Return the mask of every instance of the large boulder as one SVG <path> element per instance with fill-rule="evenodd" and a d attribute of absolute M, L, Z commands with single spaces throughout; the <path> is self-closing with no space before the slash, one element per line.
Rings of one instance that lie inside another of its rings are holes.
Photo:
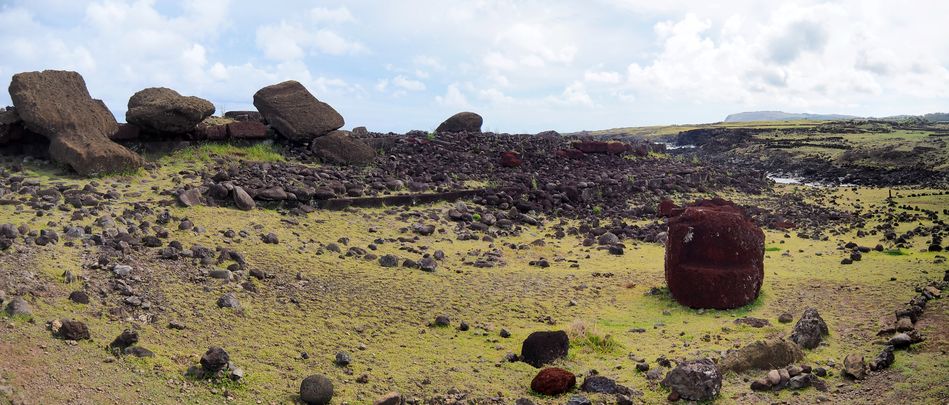
<path fill-rule="evenodd" d="M 556 360 L 567 356 L 569 348 L 569 338 L 565 331 L 538 331 L 532 333 L 523 341 L 521 353 L 521 359 L 526 363 L 530 364 L 535 367 L 539 368 Z"/>
<path fill-rule="evenodd" d="M 174 90 L 162 87 L 145 88 L 134 94 L 129 100 L 126 115 L 127 122 L 137 126 L 148 132 L 157 133 L 182 134 L 191 132 L 204 120 L 214 113 L 215 107 L 211 102 L 201 98 L 192 96 L 183 96 Z"/>
<path fill-rule="evenodd" d="M 736 204 L 720 199 L 700 201 L 685 208 L 672 210 L 669 221 L 665 260 L 665 276 L 671 296 L 680 304 L 695 308 L 729 309 L 743 306 L 756 299 L 763 281 L 764 233 Z"/>
<path fill-rule="evenodd" d="M 306 142 L 329 133 L 340 128 L 344 125 L 344 119 L 333 107 L 320 101 L 315 97 L 299 82 L 291 80 L 265 87 L 256 92 L 253 97 L 254 105 L 271 127 L 283 136 L 293 141 L 300 142 Z"/>
<path fill-rule="evenodd" d="M 824 336 L 829 334 L 829 329 L 825 322 L 819 314 L 817 310 L 813 308 L 807 308 L 802 316 L 793 328 L 790 339 L 805 349 L 812 349 L 818 346 Z"/>
<path fill-rule="evenodd" d="M 713 399 L 720 392 L 722 383 L 722 376 L 718 368 L 712 360 L 708 359 L 681 362 L 666 375 L 661 384 L 683 399 L 695 401 L 705 401 Z"/>
<path fill-rule="evenodd" d="M 737 350 L 729 352 L 720 363 L 720 370 L 740 372 L 753 369 L 767 370 L 781 368 L 803 359 L 804 355 L 800 347 L 793 342 L 782 339 L 759 340 Z"/>
<path fill-rule="evenodd" d="M 139 155 L 110 140 L 109 136 L 118 130 L 118 125 L 114 117 L 101 100 L 92 99 L 81 75 L 75 72 L 47 70 L 40 72 L 27 72 L 14 75 L 9 90 L 14 106 L 26 129 L 44 136 L 50 140 L 49 153 L 53 160 L 68 165 L 79 174 L 87 175 L 133 170 L 142 166 L 144 162 Z"/>
<path fill-rule="evenodd" d="M 354 165 L 362 165 L 371 162 L 375 157 L 375 152 L 372 148 L 362 141 L 354 137 L 347 131 L 336 130 L 324 136 L 313 139 L 310 146 L 312 152 L 324 162 L 333 164 Z"/>
<path fill-rule="evenodd" d="M 475 133 L 480 133 L 483 120 L 481 116 L 472 112 L 460 112 L 450 117 L 440 124 L 435 131 L 437 133 L 460 133 L 464 132 Z"/>
<path fill-rule="evenodd" d="M 224 117 L 240 122 L 263 122 L 263 116 L 257 111 L 228 111 L 224 113 Z"/>

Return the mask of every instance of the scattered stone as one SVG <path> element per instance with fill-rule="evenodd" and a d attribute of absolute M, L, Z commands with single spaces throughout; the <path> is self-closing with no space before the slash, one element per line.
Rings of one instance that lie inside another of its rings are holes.
<path fill-rule="evenodd" d="M 799 345 L 783 339 L 768 339 L 754 342 L 737 350 L 728 352 L 720 363 L 720 367 L 723 372 L 731 371 L 740 372 L 753 369 L 767 370 L 786 366 L 803 359 L 804 354 Z"/>
<path fill-rule="evenodd" d="M 109 347 L 112 348 L 124 349 L 128 347 L 132 346 L 139 342 L 139 338 L 138 333 L 134 330 L 126 329 L 110 343 Z"/>
<path fill-rule="evenodd" d="M 861 380 L 865 378 L 867 368 L 863 356 L 856 354 L 848 354 L 844 360 L 843 374 L 857 380 Z"/>
<path fill-rule="evenodd" d="M 335 360 L 336 365 L 344 367 L 349 365 L 352 361 L 351 355 L 349 353 L 342 351 L 336 353 Z"/>
<path fill-rule="evenodd" d="M 232 308 L 236 309 L 240 308 L 240 303 L 235 293 L 230 292 L 222 295 L 217 301 L 218 307 L 223 308 Z"/>
<path fill-rule="evenodd" d="M 565 331 L 539 331 L 531 333 L 523 342 L 520 357 L 523 362 L 530 364 L 535 367 L 539 368 L 556 360 L 567 356 L 569 348 L 569 338 Z"/>
<path fill-rule="evenodd" d="M 802 316 L 794 326 L 790 339 L 805 349 L 812 349 L 816 347 L 820 344 L 822 337 L 830 333 L 826 324 L 815 308 L 807 308 Z"/>
<path fill-rule="evenodd" d="M 761 328 L 766 326 L 770 326 L 770 322 L 768 320 L 759 318 L 749 317 L 743 317 L 735 320 L 734 323 L 741 324 L 756 328 Z"/>
<path fill-rule="evenodd" d="M 317 374 L 309 376 L 302 381 L 300 389 L 300 399 L 305 403 L 311 405 L 324 405 L 329 404 L 332 399 L 334 392 L 333 384 L 327 377 Z"/>
<path fill-rule="evenodd" d="M 378 260 L 379 264 L 383 267 L 391 268 L 399 265 L 399 257 L 391 254 L 387 254 L 382 256 Z"/>
<path fill-rule="evenodd" d="M 875 371 L 879 371 L 887 368 L 891 366 L 895 360 L 894 351 L 894 346 L 888 344 L 875 359 L 871 362 L 869 366 L 870 370 Z"/>
<path fill-rule="evenodd" d="M 90 304 L 90 299 L 87 293 L 81 290 L 77 290 L 71 292 L 69 296 L 69 300 L 75 303 L 82 304 Z"/>
<path fill-rule="evenodd" d="M 450 325 L 450 318 L 446 315 L 437 315 L 435 318 L 434 322 L 434 326 L 439 327 L 446 327 Z"/>
<path fill-rule="evenodd" d="M 213 374 L 223 369 L 228 365 L 230 358 L 227 352 L 222 347 L 210 347 L 201 358 L 200 361 L 201 366 L 207 374 Z"/>
<path fill-rule="evenodd" d="M 681 362 L 672 370 L 668 373 L 662 381 L 662 385 L 666 387 L 683 399 L 698 401 L 705 401 L 713 399 L 721 391 L 722 377 L 718 368 L 712 360 L 708 359 L 697 360 Z"/>
<path fill-rule="evenodd" d="M 70 340 L 74 341 L 87 340 L 91 339 L 88 327 L 82 322 L 74 320 L 62 320 L 61 325 L 58 330 L 57 336 L 65 340 Z"/>
<path fill-rule="evenodd" d="M 256 203 L 252 197 L 241 187 L 237 186 L 234 186 L 233 193 L 233 197 L 235 205 L 238 209 L 246 211 L 252 210 L 256 207 Z"/>
<path fill-rule="evenodd" d="M 404 401 L 401 394 L 393 391 L 383 395 L 374 401 L 372 405 L 402 405 Z"/>
<path fill-rule="evenodd" d="M 779 323 L 786 324 L 784 323 L 789 323 L 793 321 L 793 316 L 792 314 L 788 312 L 783 312 L 785 313 L 780 314 L 778 318 Z"/>
<path fill-rule="evenodd" d="M 542 369 L 533 379 L 530 386 L 532 390 L 538 393 L 546 395 L 557 395 L 565 393 L 572 389 L 576 384 L 576 376 L 565 369 L 552 367 Z"/>
<path fill-rule="evenodd" d="M 16 317 L 20 316 L 24 317 L 28 317 L 32 315 L 32 310 L 30 305 L 23 298 L 18 296 L 12 299 L 6 306 L 5 310 L 8 315 L 12 317 Z"/>

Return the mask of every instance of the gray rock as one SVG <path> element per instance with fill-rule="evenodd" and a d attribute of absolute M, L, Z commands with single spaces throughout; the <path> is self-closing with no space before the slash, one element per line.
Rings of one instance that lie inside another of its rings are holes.
<path fill-rule="evenodd" d="M 790 339 L 805 349 L 813 349 L 819 345 L 824 335 L 828 335 L 829 331 L 826 324 L 815 308 L 807 308 L 802 316 L 795 325 L 791 334 Z"/>
<path fill-rule="evenodd" d="M 214 373 L 226 367 L 230 361 L 229 355 L 222 347 L 210 347 L 200 359 L 200 363 L 203 370 L 209 373 Z"/>
<path fill-rule="evenodd" d="M 844 365 L 843 374 L 857 380 L 861 380 L 866 377 L 866 373 L 867 369 L 863 355 L 853 354 L 848 354 L 844 360 Z"/>
<path fill-rule="evenodd" d="M 241 210 L 248 211 L 253 209 L 256 207 L 256 203 L 250 195 L 241 187 L 235 186 L 233 190 L 233 196 L 234 202 L 237 208 Z"/>
<path fill-rule="evenodd" d="M 372 148 L 364 142 L 352 136 L 349 132 L 337 130 L 329 133 L 324 136 L 318 137 L 312 140 L 310 146 L 312 152 L 324 162 L 339 165 L 364 165 L 370 163 L 375 157 L 376 153 Z"/>
<path fill-rule="evenodd" d="M 341 351 L 336 353 L 335 359 L 335 363 L 340 366 L 344 367 L 349 365 L 352 361 L 351 355 L 345 351 Z"/>
<path fill-rule="evenodd" d="M 674 369 L 670 371 L 662 381 L 662 385 L 666 387 L 684 399 L 696 401 L 704 401 L 711 400 L 720 393 L 722 382 L 722 376 L 716 364 L 710 358 L 679 363 Z"/>
<path fill-rule="evenodd" d="M 241 307 L 238 299 L 235 293 L 230 292 L 221 296 L 217 301 L 217 305 L 221 308 L 233 308 L 237 309 Z"/>
<path fill-rule="evenodd" d="M 19 316 L 23 316 L 28 317 L 32 315 L 32 310 L 30 305 L 21 297 L 15 297 L 7 304 L 5 309 L 7 314 L 12 317 Z"/>

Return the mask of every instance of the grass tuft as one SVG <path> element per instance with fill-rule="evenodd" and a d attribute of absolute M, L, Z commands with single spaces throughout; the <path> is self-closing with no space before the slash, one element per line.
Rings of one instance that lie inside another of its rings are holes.
<path fill-rule="evenodd" d="M 610 335 L 600 333 L 595 326 L 589 324 L 585 321 L 578 319 L 569 325 L 567 332 L 570 337 L 571 345 L 579 348 L 583 348 L 599 354 L 609 354 L 621 348 L 621 344 Z"/>

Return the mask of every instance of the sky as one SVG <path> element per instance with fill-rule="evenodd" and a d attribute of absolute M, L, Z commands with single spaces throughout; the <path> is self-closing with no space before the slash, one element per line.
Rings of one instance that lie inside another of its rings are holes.
<path fill-rule="evenodd" d="M 0 76 L 7 79 L 17 72 L 50 69 L 75 70 L 83 75 L 93 97 L 103 99 L 119 120 L 123 122 L 129 96 L 146 87 L 164 87 L 208 99 L 221 111 L 253 109 L 252 94 L 262 87 L 290 79 L 303 83 L 317 98 L 332 105 L 346 118 L 346 128 L 365 126 L 374 131 L 430 130 L 457 111 L 475 111 L 484 117 L 483 131 L 531 133 L 551 129 L 566 132 L 632 126 L 722 121 L 729 113 L 762 110 L 880 116 L 949 111 L 949 2 L 943 0 L 899 2 L 884 0 L 799 1 L 559 0 L 521 1 L 462 0 L 338 1 L 150 0 L 0 0 Z M 11 105 L 9 94 L 1 93 L 0 104 Z"/>

